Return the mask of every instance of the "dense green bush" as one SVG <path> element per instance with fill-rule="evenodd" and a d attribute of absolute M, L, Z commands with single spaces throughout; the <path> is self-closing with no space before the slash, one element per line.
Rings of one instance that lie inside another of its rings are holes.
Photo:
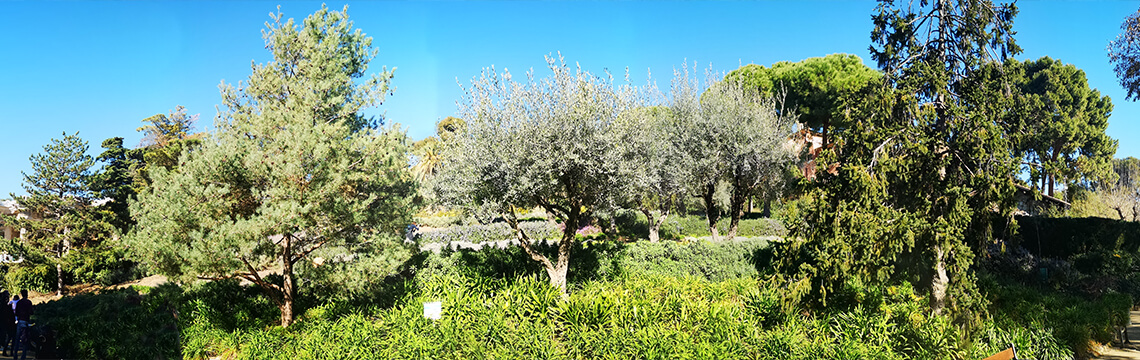
<path fill-rule="evenodd" d="M 617 281 L 588 282 L 564 301 L 541 277 L 526 277 L 509 280 L 475 281 L 458 277 L 434 277 L 398 306 L 369 313 L 356 313 L 333 318 L 325 316 L 322 308 L 313 309 L 298 323 L 287 329 L 270 328 L 233 335 L 237 348 L 230 349 L 238 359 L 312 359 L 337 358 L 386 359 L 425 358 L 532 358 L 547 359 L 602 358 L 832 359 L 855 358 L 888 359 L 920 358 L 943 359 L 958 353 L 955 347 L 935 346 L 908 348 L 902 344 L 945 344 L 955 331 L 944 318 L 892 313 L 879 308 L 816 316 L 783 313 L 758 304 L 775 303 L 774 292 L 751 279 L 737 279 L 718 282 L 657 276 L 636 276 Z M 427 301 L 443 301 L 443 319 L 436 321 L 423 319 L 421 303 Z"/>
<path fill-rule="evenodd" d="M 991 305 L 990 315 L 993 326 L 999 329 L 1012 329 L 1021 328 L 1028 332 L 1047 339 L 1055 339 L 1061 349 L 1070 353 L 1075 352 L 1078 357 L 1084 358 L 1091 354 L 1090 341 L 1105 344 L 1113 342 L 1116 338 L 1115 329 L 1127 325 L 1132 302 L 1131 296 L 1119 293 L 1108 293 L 1094 299 L 1022 285 L 996 274 L 983 274 L 979 282 Z M 1043 355 L 1038 358 L 1058 358 Z"/>
<path fill-rule="evenodd" d="M 1063 258 L 1100 251 L 1111 251 L 1115 250 L 1133 253 L 1140 251 L 1140 223 L 1100 218 L 1053 218 L 1024 216 L 1017 218 L 1018 235 L 1009 240 L 1014 245 L 1020 245 L 1039 256 L 1053 258 Z"/>
<path fill-rule="evenodd" d="M 64 268 L 66 272 L 70 273 L 72 282 L 108 286 L 140 278 L 144 275 L 134 262 L 127 260 L 125 248 L 112 246 L 108 241 L 87 247 L 84 251 L 74 252 L 65 259 L 67 263 Z"/>
<path fill-rule="evenodd" d="M 14 289 L 26 289 L 45 293 L 52 292 L 56 287 L 57 277 L 56 267 L 52 265 L 43 263 L 35 263 L 28 261 L 7 266 L 4 278 L 7 288 Z"/>
<path fill-rule="evenodd" d="M 1134 299 L 1140 300 L 1140 249 L 1134 248 L 1140 244 L 1140 239 L 1134 239 L 1129 229 L 1135 225 L 1104 219 L 1067 219 L 1021 218 L 1022 236 L 1007 242 L 991 244 L 984 249 L 979 264 L 986 271 L 1023 284 L 1041 286 L 1057 291 L 1095 298 L 1110 293 L 1117 292 L 1129 294 Z M 1091 232 L 1090 236 L 1079 236 L 1067 230 L 1063 231 L 1055 228 L 1059 224 L 1070 224 Z M 1042 229 L 1041 245 L 1029 238 L 1037 238 L 1037 228 L 1054 231 L 1047 236 Z M 1095 230 L 1089 227 L 1097 224 L 1105 226 L 1100 230 Z M 1099 236 L 1111 236 L 1110 240 L 1090 238 Z M 1027 226 L 1036 230 L 1026 231 Z"/>
<path fill-rule="evenodd" d="M 1074 354 L 1042 323 L 1016 323 L 990 322 L 969 337 L 946 316 L 930 316 L 924 299 L 908 285 L 865 290 L 849 309 L 814 313 L 780 311 L 778 287 L 748 278 L 711 282 L 698 279 L 640 274 L 613 281 L 584 282 L 565 300 L 538 275 L 508 279 L 480 279 L 457 276 L 434 276 L 419 285 L 395 306 L 340 314 L 332 303 L 311 309 L 289 329 L 271 327 L 230 333 L 227 338 L 214 339 L 217 346 L 209 354 L 232 354 L 238 359 L 323 359 L 327 358 L 404 359 L 533 358 L 542 359 L 614 358 L 805 359 L 923 359 L 980 358 L 999 351 L 1012 342 L 1018 345 L 1022 356 L 1046 359 L 1072 359 Z M 422 302 L 442 301 L 444 317 L 436 322 L 422 318 Z"/>
<path fill-rule="evenodd" d="M 662 275 L 674 277 L 695 277 L 711 281 L 719 281 L 738 278 L 749 278 L 757 276 L 760 268 L 766 268 L 769 245 L 767 241 L 762 239 L 748 239 L 737 241 L 714 242 L 704 241 L 680 242 L 663 241 L 658 243 L 636 242 L 624 247 L 616 256 L 615 263 L 619 269 L 618 273 L 633 275 Z"/>
<path fill-rule="evenodd" d="M 178 300 L 181 289 L 172 285 L 165 285 L 149 291 L 149 295 L 140 295 L 138 291 L 129 288 L 94 294 L 83 294 L 71 296 L 37 305 L 33 319 L 36 327 L 43 331 L 50 329 L 57 333 L 57 354 L 63 358 L 108 359 L 180 359 L 179 328 L 176 322 Z"/>

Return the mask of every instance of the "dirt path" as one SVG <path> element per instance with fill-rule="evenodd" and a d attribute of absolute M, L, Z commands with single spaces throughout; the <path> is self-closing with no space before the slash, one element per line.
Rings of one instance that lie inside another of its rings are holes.
<path fill-rule="evenodd" d="M 1101 352 L 1101 355 L 1093 359 L 1104 360 L 1124 360 L 1133 359 L 1140 360 L 1140 311 L 1131 311 L 1130 316 L 1132 325 L 1126 329 L 1128 339 L 1131 341 L 1124 344 L 1120 347 L 1111 347 Z"/>

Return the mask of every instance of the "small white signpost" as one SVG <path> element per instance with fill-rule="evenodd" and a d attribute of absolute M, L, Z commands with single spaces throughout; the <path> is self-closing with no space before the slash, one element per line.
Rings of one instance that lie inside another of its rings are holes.
<path fill-rule="evenodd" d="M 434 302 L 427 302 L 423 303 L 423 316 L 428 319 L 437 320 L 441 319 L 442 311 L 442 301 L 436 301 Z"/>
<path fill-rule="evenodd" d="M 25 259 L 22 257 L 18 258 L 18 259 L 6 253 L 0 253 L 0 263 L 20 263 Z"/>

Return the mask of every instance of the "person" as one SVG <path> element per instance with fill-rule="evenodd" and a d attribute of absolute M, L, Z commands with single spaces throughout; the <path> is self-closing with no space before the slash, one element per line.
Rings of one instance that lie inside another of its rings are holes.
<path fill-rule="evenodd" d="M 28 325 L 34 309 L 32 304 L 28 297 L 27 289 L 20 291 L 21 299 L 17 301 L 14 313 L 16 318 L 16 342 L 12 356 L 15 360 L 18 356 L 22 360 L 27 358 L 27 349 Z M 21 347 L 24 351 L 21 356 L 20 352 Z"/>
<path fill-rule="evenodd" d="M 0 350 L 6 358 L 8 354 L 8 345 L 12 344 L 7 340 L 16 335 L 16 334 L 8 334 L 8 325 L 10 325 L 14 333 L 16 332 L 16 312 L 11 312 L 11 308 L 7 308 L 7 306 L 0 306 Z M 4 300 L 8 300 L 8 291 L 0 291 L 0 297 Z"/>
<path fill-rule="evenodd" d="M 14 312 L 8 307 L 0 306 L 0 347 L 4 356 L 8 356 L 11 343 L 10 339 L 14 338 L 15 326 L 15 321 Z M 0 298 L 4 299 L 8 299 L 9 293 L 6 289 L 5 291 L 0 291 Z"/>
<path fill-rule="evenodd" d="M 17 337 L 16 336 L 16 325 L 15 316 L 14 312 L 16 307 L 17 302 L 20 300 L 20 296 L 16 294 L 13 294 L 12 299 L 8 303 L 8 307 L 13 313 L 13 318 L 10 324 L 4 324 L 5 328 L 10 327 L 12 330 L 11 336 L 8 337 L 5 342 L 5 346 L 10 353 L 14 356 L 14 352 L 15 350 Z M 5 299 L 7 298 L 5 295 Z"/>

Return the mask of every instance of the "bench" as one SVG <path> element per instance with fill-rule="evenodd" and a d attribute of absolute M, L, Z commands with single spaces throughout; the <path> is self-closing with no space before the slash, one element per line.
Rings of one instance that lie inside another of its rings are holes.
<path fill-rule="evenodd" d="M 982 360 L 1016 360 L 1018 359 L 1016 351 L 1016 347 L 1012 344 L 1010 344 L 1010 347 L 1004 350 L 990 356 Z"/>

